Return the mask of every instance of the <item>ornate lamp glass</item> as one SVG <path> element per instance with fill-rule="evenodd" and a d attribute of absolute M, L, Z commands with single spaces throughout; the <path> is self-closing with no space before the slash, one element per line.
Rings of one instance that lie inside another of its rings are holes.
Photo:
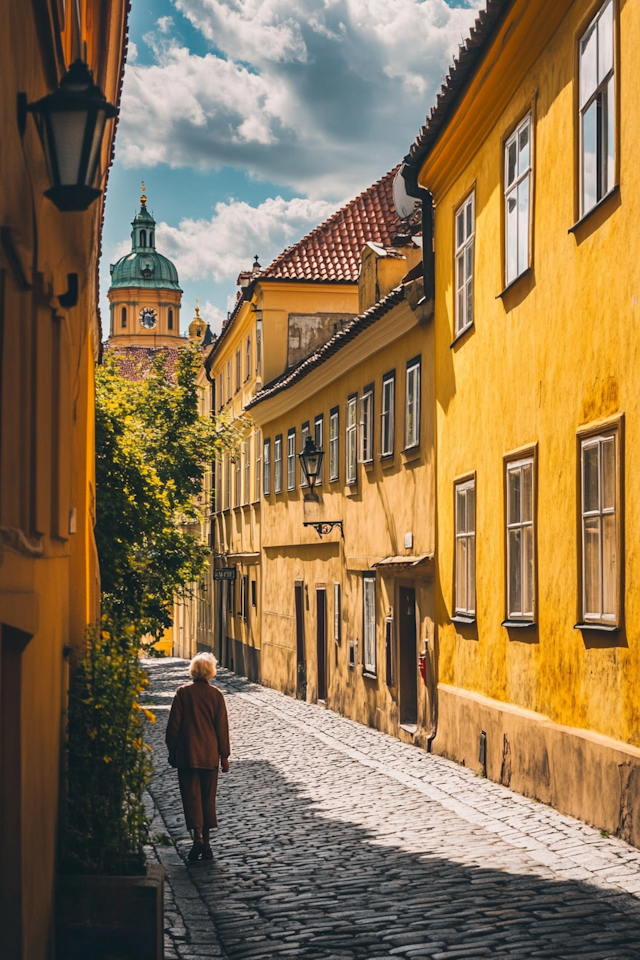
<path fill-rule="evenodd" d="M 60 83 L 56 91 L 29 105 L 23 102 L 23 110 L 33 113 L 45 155 L 51 187 L 44 194 L 62 211 L 85 211 L 102 192 L 96 185 L 101 148 L 106 127 L 117 115 L 117 108 L 108 102 L 99 87 L 94 84 L 92 73 L 84 62 L 79 59 L 72 64 Z"/>
<path fill-rule="evenodd" d="M 310 490 L 312 493 L 318 475 L 321 469 L 324 455 L 324 451 L 316 447 L 314 440 L 309 436 L 307 436 L 304 448 L 298 455 L 304 472 L 309 484 Z"/>

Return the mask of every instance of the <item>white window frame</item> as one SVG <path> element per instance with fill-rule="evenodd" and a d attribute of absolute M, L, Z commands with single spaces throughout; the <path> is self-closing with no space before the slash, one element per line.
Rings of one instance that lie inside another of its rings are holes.
<path fill-rule="evenodd" d="M 243 447 L 244 476 L 243 481 L 243 505 L 248 505 L 251 500 L 251 493 L 250 489 L 251 481 L 251 438 L 247 437 L 244 442 Z"/>
<path fill-rule="evenodd" d="M 220 372 L 218 380 L 219 380 L 219 395 L 220 393 L 219 401 L 219 405 L 218 409 L 221 411 L 224 406 L 224 377 L 223 372 Z"/>
<path fill-rule="evenodd" d="M 247 338 L 246 345 L 246 371 L 245 382 L 249 380 L 252 372 L 251 361 L 251 335 L 249 334 Z"/>
<path fill-rule="evenodd" d="M 330 428 L 329 435 L 329 481 L 331 482 L 339 480 L 339 408 L 334 408 L 330 411 L 329 424 Z"/>
<path fill-rule="evenodd" d="M 309 421 L 307 421 L 301 425 L 300 442 L 300 448 L 301 452 L 304 451 L 306 439 L 310 436 L 310 426 Z M 300 487 L 308 487 L 308 481 L 302 465 L 302 461 L 300 461 Z"/>
<path fill-rule="evenodd" d="M 277 495 L 283 492 L 283 435 L 281 434 L 275 437 L 274 446 L 274 491 Z"/>
<path fill-rule="evenodd" d="M 271 491 L 271 442 L 270 438 L 264 439 L 263 448 L 263 495 L 265 498 L 269 496 Z"/>
<path fill-rule="evenodd" d="M 255 434 L 255 451 L 256 455 L 255 462 L 255 474 L 254 493 L 253 502 L 259 502 L 261 495 L 262 467 L 262 435 L 259 429 Z"/>
<path fill-rule="evenodd" d="M 377 645 L 376 590 L 376 576 L 366 575 L 363 578 L 363 659 L 365 672 L 375 676 L 377 672 Z"/>
<path fill-rule="evenodd" d="M 242 381 L 241 368 L 241 351 L 239 347 L 236 351 L 236 394 L 240 391 Z"/>
<path fill-rule="evenodd" d="M 374 397 L 373 386 L 366 386 L 360 399 L 360 462 L 367 464 L 373 462 L 373 421 Z"/>
<path fill-rule="evenodd" d="M 456 337 L 472 326 L 474 321 L 473 301 L 474 291 L 474 257 L 475 235 L 475 192 L 472 192 L 456 211 L 454 227 L 456 248 L 455 253 L 456 298 L 455 303 L 455 333 Z"/>
<path fill-rule="evenodd" d="M 341 640 L 341 584 L 338 582 L 334 582 L 334 599 L 333 622 L 333 626 L 334 640 L 339 644 Z"/>
<path fill-rule="evenodd" d="M 420 441 L 420 416 L 421 358 L 415 358 L 407 363 L 406 374 L 405 403 L 405 449 L 410 449 L 418 446 Z"/>
<path fill-rule="evenodd" d="M 382 384 L 381 407 L 381 424 L 380 453 L 382 457 L 392 457 L 394 452 L 395 412 L 395 370 L 383 376 Z"/>
<path fill-rule="evenodd" d="M 348 398 L 347 407 L 345 433 L 346 485 L 354 485 L 357 481 L 357 393 Z"/>
<path fill-rule="evenodd" d="M 532 192 L 533 126 L 532 113 L 528 113 L 520 122 L 504 144 L 504 193 L 505 215 L 505 287 L 510 285 L 530 267 Z M 515 151 L 515 162 L 513 180 L 509 181 L 509 157 L 513 147 Z M 523 139 L 526 130 L 528 136 L 526 157 L 522 156 L 519 146 Z M 515 261 L 511 262 L 510 258 L 511 244 L 515 244 Z M 526 214 L 522 214 L 521 205 L 526 195 Z M 515 209 L 515 217 L 510 219 L 510 212 Z"/>
<path fill-rule="evenodd" d="M 230 401 L 232 397 L 232 365 L 230 357 L 227 361 L 227 387 L 226 402 Z"/>
<path fill-rule="evenodd" d="M 292 491 L 296 489 L 296 432 L 295 428 L 291 428 L 287 434 L 287 490 Z"/>
<path fill-rule="evenodd" d="M 224 458 L 224 509 L 226 510 L 230 509 L 231 499 L 231 459 L 229 455 L 225 453 Z"/>
<path fill-rule="evenodd" d="M 315 417 L 314 422 L 314 436 L 316 448 L 324 450 L 323 444 L 324 438 L 324 415 L 320 414 Z M 321 486 L 323 481 L 324 465 L 324 456 L 315 482 L 315 486 Z"/>
<path fill-rule="evenodd" d="M 534 622 L 535 616 L 536 576 L 535 532 L 535 504 L 536 500 L 535 481 L 535 461 L 533 455 L 506 462 L 506 545 L 507 567 L 507 619 L 512 620 L 521 620 L 527 622 Z M 521 609 L 517 609 L 512 589 L 513 575 L 517 571 L 520 581 Z M 512 510 L 513 504 L 512 487 L 516 482 L 517 477 L 519 481 L 518 515 L 514 516 Z M 530 503 L 527 508 L 523 478 L 526 471 L 530 471 Z M 528 540 L 530 555 L 528 564 L 525 544 Z M 525 605 L 524 601 L 527 592 L 530 596 L 530 603 Z M 515 545 L 519 538 L 519 558 Z"/>
<path fill-rule="evenodd" d="M 579 70 L 580 216 L 584 216 L 614 189 L 616 176 L 616 150 L 615 33 L 615 9 L 613 0 L 606 0 L 581 37 L 579 43 Z M 589 180 L 594 192 L 587 197 L 586 150 L 587 116 L 593 116 L 593 139 L 591 146 L 596 149 L 589 152 L 593 159 L 594 170 Z M 592 66 L 596 75 L 588 78 L 587 58 L 586 53 L 590 49 L 594 58 Z M 610 58 L 606 58 L 605 47 L 609 47 Z"/>
<path fill-rule="evenodd" d="M 619 535 L 620 526 L 619 455 L 619 438 L 617 429 L 581 438 L 580 448 L 581 496 L 581 536 L 582 612 L 583 622 L 590 622 L 614 625 L 618 623 L 619 609 L 620 540 Z M 587 526 L 595 523 L 598 532 L 599 600 L 600 610 L 588 610 L 587 581 Z M 614 568 L 613 575 L 614 587 L 612 609 L 604 611 L 604 562 L 605 542 L 604 529 L 607 519 L 612 517 L 614 522 L 613 543 Z M 598 468 L 598 503 L 596 508 L 587 509 L 585 503 L 585 451 L 597 449 Z M 604 454 L 605 445 L 611 445 L 613 449 L 613 475 L 609 480 L 613 497 L 613 504 L 604 502 L 605 478 Z"/>
<path fill-rule="evenodd" d="M 241 492 L 242 470 L 242 460 L 241 453 L 238 453 L 235 462 L 234 491 L 234 507 L 240 507 L 241 503 L 241 498 L 242 490 Z"/>
<path fill-rule="evenodd" d="M 454 557 L 455 581 L 455 590 L 454 605 L 455 613 L 464 616 L 475 618 L 476 612 L 476 522 L 477 511 L 476 492 L 476 481 L 474 477 L 457 482 L 454 487 L 455 505 L 454 512 L 455 534 L 455 553 Z M 460 523 L 459 510 L 459 493 L 465 494 L 465 512 L 464 523 Z M 469 492 L 473 490 L 473 524 L 468 514 Z M 464 594 L 462 590 L 461 578 L 464 578 Z M 463 596 L 466 600 L 465 605 L 460 601 Z M 459 530 L 459 526 L 463 526 L 464 530 Z"/>

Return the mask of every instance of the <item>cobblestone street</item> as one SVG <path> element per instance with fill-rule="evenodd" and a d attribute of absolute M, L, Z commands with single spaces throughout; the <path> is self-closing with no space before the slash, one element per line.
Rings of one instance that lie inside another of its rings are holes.
<path fill-rule="evenodd" d="M 167 766 L 164 731 L 174 689 L 187 680 L 187 661 L 146 661 L 152 683 L 149 700 L 159 719 L 147 729 L 157 771 L 149 788 L 156 810 L 152 826 L 155 854 L 167 869 L 166 956 L 249 958 L 298 957 L 343 960 L 397 956 L 443 958 L 640 958 L 640 851 L 462 768 L 343 718 L 317 705 L 299 702 L 221 671 L 215 682 L 225 694 L 230 716 L 232 752 L 230 773 L 220 778 L 218 801 L 219 830 L 213 835 L 214 862 L 185 865 L 190 839 L 184 825 L 176 772 Z"/>

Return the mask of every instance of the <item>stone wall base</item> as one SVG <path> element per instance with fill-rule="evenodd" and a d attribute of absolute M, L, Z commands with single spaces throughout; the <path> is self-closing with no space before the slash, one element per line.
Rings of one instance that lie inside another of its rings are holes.
<path fill-rule="evenodd" d="M 640 749 L 590 731 L 559 725 L 543 715 L 444 684 L 438 684 L 438 728 L 431 750 L 472 769 L 481 770 L 479 757 L 482 731 L 486 734 L 486 776 L 526 796 L 540 801 L 640 847 Z"/>

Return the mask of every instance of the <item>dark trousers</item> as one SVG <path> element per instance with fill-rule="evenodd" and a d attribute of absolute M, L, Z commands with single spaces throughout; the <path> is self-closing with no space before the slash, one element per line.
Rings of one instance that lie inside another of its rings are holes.
<path fill-rule="evenodd" d="M 215 805 L 219 770 L 183 768 L 178 768 L 178 777 L 187 829 L 193 830 L 197 828 L 209 829 L 217 826 L 216 807 Z"/>

